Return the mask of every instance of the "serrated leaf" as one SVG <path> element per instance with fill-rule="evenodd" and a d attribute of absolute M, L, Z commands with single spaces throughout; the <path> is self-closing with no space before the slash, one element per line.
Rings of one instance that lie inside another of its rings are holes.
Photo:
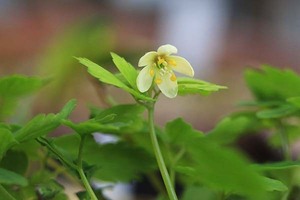
<path fill-rule="evenodd" d="M 128 82 L 132 88 L 137 89 L 136 81 L 138 73 L 137 72 L 135 68 L 123 58 L 118 55 L 114 53 L 111 53 L 112 58 L 114 63 L 124 77 Z"/>
<path fill-rule="evenodd" d="M 115 76 L 115 75 L 110 72 L 97 64 L 85 58 L 76 58 L 80 63 L 84 65 L 88 68 L 88 72 L 93 76 L 103 82 L 120 88 L 128 92 L 134 96 L 139 99 L 151 101 L 153 101 L 155 100 L 151 98 L 146 96 L 135 90 L 129 87 Z"/>
<path fill-rule="evenodd" d="M 15 140 L 13 135 L 8 129 L 0 128 L 0 160 L 1 160 L 6 151 L 12 146 L 18 142 Z"/>
<path fill-rule="evenodd" d="M 261 70 L 250 69 L 245 72 L 245 79 L 248 86 L 251 91 L 255 97 L 259 100 L 263 100 L 274 101 L 279 100 L 284 101 L 288 98 L 298 96 L 300 96 L 300 88 L 298 87 L 300 84 L 300 76 L 291 70 L 286 69 L 284 70 L 269 66 L 264 65 Z"/>
<path fill-rule="evenodd" d="M 185 77 L 181 77 L 177 79 L 178 85 L 178 93 L 179 95 L 196 94 L 208 95 L 213 92 L 215 92 L 221 89 L 225 89 L 228 87 L 222 86 L 221 86 L 211 83 L 197 79 L 189 78 Z"/>
<path fill-rule="evenodd" d="M 257 112 L 257 117 L 264 119 L 277 118 L 279 118 L 287 116 L 292 114 L 298 111 L 299 109 L 296 107 L 292 105 L 288 104 L 284 104 L 278 107 L 274 108 L 272 108 L 268 109 Z"/>
<path fill-rule="evenodd" d="M 61 120 L 66 119 L 71 113 L 72 112 L 76 105 L 76 100 L 71 100 L 64 106 L 60 113 L 56 114 L 56 115 L 51 113 L 47 115 L 43 114 L 38 115 L 35 117 L 19 130 L 15 133 L 15 139 L 19 142 L 24 142 L 47 134 L 55 129 L 61 124 Z"/>
<path fill-rule="evenodd" d="M 14 172 L 1 168 L 0 169 L 0 184 L 9 185 L 15 185 L 26 186 L 28 183 L 27 179 L 26 179 L 22 176 Z"/>

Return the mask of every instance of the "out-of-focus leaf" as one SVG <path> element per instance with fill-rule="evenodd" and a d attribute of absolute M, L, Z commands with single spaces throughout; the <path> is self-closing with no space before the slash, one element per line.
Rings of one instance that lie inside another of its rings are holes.
<path fill-rule="evenodd" d="M 113 74 L 107 70 L 95 63 L 85 58 L 78 58 L 76 59 L 80 61 L 79 62 L 88 68 L 88 72 L 93 76 L 96 78 L 97 78 L 102 82 L 118 87 L 128 92 L 134 96 L 139 99 L 151 101 L 155 101 L 153 99 L 142 94 L 136 90 L 133 89 L 129 87 L 120 80 Z"/>
<path fill-rule="evenodd" d="M 288 187 L 281 182 L 281 181 L 265 177 L 264 178 L 265 184 L 267 187 L 267 191 L 287 191 L 288 189 Z"/>
<path fill-rule="evenodd" d="M 288 104 L 283 104 L 285 105 L 278 106 L 280 107 L 272 108 L 260 111 L 257 113 L 257 117 L 265 119 L 275 118 L 279 118 L 287 116 L 292 114 L 300 110 L 296 107 L 292 105 Z"/>
<path fill-rule="evenodd" d="M 0 163 L 0 167 L 14 172 L 20 174 L 25 174 L 26 171 L 28 167 L 28 160 L 27 156 L 24 152 L 9 150 L 3 158 Z"/>
<path fill-rule="evenodd" d="M 1 160 L 6 151 L 12 146 L 18 142 L 14 139 L 14 138 L 12 133 L 7 129 L 3 128 L 0 128 L 0 160 Z"/>
<path fill-rule="evenodd" d="M 0 197 L 6 200 L 16 200 L 1 184 L 0 187 Z"/>
<path fill-rule="evenodd" d="M 245 79 L 249 88 L 253 94 L 258 100 L 263 101 L 274 101 L 278 100 L 280 101 L 284 101 L 288 98 L 298 96 L 300 96 L 300 87 L 298 87 L 300 84 L 300 79 L 299 75 L 292 71 L 287 69 L 285 70 L 277 69 L 274 67 L 264 65 L 261 70 L 248 69 L 245 74 Z"/>
<path fill-rule="evenodd" d="M 170 143 L 173 144 L 179 144 L 185 146 L 190 144 L 188 143 L 192 141 L 196 138 L 202 137 L 203 135 L 203 133 L 192 128 L 193 127 L 182 120 L 184 119 L 178 118 L 168 123 L 167 122 L 165 131 L 166 131 Z"/>
<path fill-rule="evenodd" d="M 118 55 L 114 53 L 111 53 L 112 58 L 114 63 L 124 77 L 128 82 L 132 88 L 137 89 L 136 80 L 138 74 L 135 68 L 123 58 Z"/>
<path fill-rule="evenodd" d="M 110 181 L 129 181 L 138 178 L 141 173 L 144 173 L 155 168 L 155 161 L 153 157 L 141 148 L 131 146 L 123 142 L 119 142 L 114 144 L 109 144 L 101 145 L 96 143 L 92 136 L 86 136 L 85 144 L 83 150 L 83 159 L 87 164 L 96 166 L 97 171 L 95 172 L 94 177 L 101 180 Z M 62 136 L 54 139 L 54 144 L 65 152 L 71 153 L 74 157 L 78 154 L 77 150 L 79 146 L 80 138 L 75 134 L 70 134 L 72 135 Z"/>
<path fill-rule="evenodd" d="M 218 199 L 219 194 L 218 196 L 217 192 L 205 187 L 195 186 L 188 186 L 185 190 L 183 194 L 181 199 L 184 200 L 199 200 L 200 198 L 204 200 L 214 200 Z"/>
<path fill-rule="evenodd" d="M 300 97 L 290 97 L 292 98 L 288 98 L 287 101 L 288 102 L 297 107 L 298 108 L 300 108 Z"/>
<path fill-rule="evenodd" d="M 154 158 L 142 149 L 140 148 L 132 147 L 124 143 L 119 143 L 102 145 L 97 148 L 85 148 L 84 158 L 88 163 L 93 164 L 99 167 L 95 174 L 95 177 L 101 180 L 112 181 L 128 181 L 139 178 L 139 175 L 147 172 L 154 169 L 156 166 Z"/>
<path fill-rule="evenodd" d="M 252 168 L 259 171 L 276 170 L 280 170 L 294 168 L 300 167 L 300 161 L 283 161 L 281 162 L 270 163 L 262 164 L 254 164 L 250 167 L 254 167 Z"/>
<path fill-rule="evenodd" d="M 22 75 L 11 75 L 13 76 L 8 76 L 0 78 L 0 99 L 3 98 L 18 98 L 32 93 L 36 91 L 42 87 L 47 81 L 43 79 L 36 77 L 29 77 Z"/>
<path fill-rule="evenodd" d="M 76 102 L 75 100 L 71 100 L 64 106 L 60 113 L 56 114 L 47 114 L 49 115 L 42 114 L 38 115 L 35 117 L 19 130 L 15 133 L 15 138 L 18 142 L 22 142 L 42 136 L 46 135 L 47 134 L 55 129 L 60 125 L 61 121 L 62 120 L 67 118 L 71 113 L 75 107 L 76 106 Z"/>
<path fill-rule="evenodd" d="M 12 76 L 8 76 L 2 77 L 0 79 L 0 120 L 3 118 L 7 117 L 11 114 L 18 104 L 17 103 L 19 99 L 23 97 L 31 94 L 39 89 L 47 83 L 48 81 L 45 80 L 41 78 L 35 77 L 29 77 L 22 75 L 10 75 Z"/>
<path fill-rule="evenodd" d="M 262 126 L 258 119 L 252 114 L 250 113 L 246 113 L 239 116 L 226 117 L 218 123 L 214 129 L 208 132 L 205 136 L 208 139 L 221 144 L 226 144 L 234 142 L 239 137 L 245 134 L 250 133 L 255 133 L 255 129 L 257 129 Z"/>
<path fill-rule="evenodd" d="M 218 85 L 204 81 L 197 79 L 189 78 L 185 77 L 181 77 L 177 79 L 178 85 L 178 94 L 181 95 L 195 94 L 208 95 L 213 92 L 215 92 L 221 89 L 225 89 L 228 87 Z"/>
<path fill-rule="evenodd" d="M 197 182 L 205 184 L 205 185 L 220 191 L 231 192 L 251 197 L 251 198 L 255 197 L 258 199 L 262 199 L 267 189 L 267 187 L 263 177 L 250 167 L 248 162 L 239 154 L 231 149 L 222 147 L 211 141 L 205 138 L 199 138 L 190 143 L 188 150 L 191 154 L 193 159 L 195 163 L 191 163 L 190 162 L 191 166 L 186 166 L 192 170 L 189 170 L 189 178 Z"/>
<path fill-rule="evenodd" d="M 27 179 L 20 175 L 14 172 L 1 168 L 0 169 L 0 184 L 9 185 L 15 185 L 26 186 L 28 183 Z"/>
<path fill-rule="evenodd" d="M 68 120 L 63 120 L 62 123 L 67 126 L 71 128 L 76 132 L 81 135 L 91 134 L 97 132 L 115 132 L 119 130 L 119 127 L 118 127 L 111 125 L 107 124 L 109 125 L 99 123 L 97 120 L 93 119 L 87 121 L 79 123 L 76 124 Z"/>
<path fill-rule="evenodd" d="M 52 199 L 63 190 L 63 186 L 61 185 L 57 182 L 53 180 L 49 180 L 49 181 L 38 185 L 36 189 L 37 192 L 40 198 L 42 198 L 44 200 L 50 200 Z"/>
<path fill-rule="evenodd" d="M 125 105 L 119 105 L 106 109 L 93 108 L 91 111 L 91 117 L 95 118 L 95 120 L 103 119 L 107 119 L 106 121 L 101 120 L 103 124 L 117 128 L 119 130 L 113 131 L 114 130 L 108 131 L 105 132 L 110 133 L 133 133 L 143 128 L 143 119 L 141 115 L 145 110 L 146 109 L 142 106 L 134 104 L 129 104 Z M 107 118 L 107 116 L 114 116 L 108 119 Z"/>

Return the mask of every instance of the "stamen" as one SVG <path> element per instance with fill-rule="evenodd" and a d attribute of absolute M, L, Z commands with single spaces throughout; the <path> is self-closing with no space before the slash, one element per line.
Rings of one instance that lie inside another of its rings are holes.
<path fill-rule="evenodd" d="M 156 79 L 155 80 L 156 85 L 157 84 L 161 84 L 162 83 L 162 79 L 158 78 Z"/>
<path fill-rule="evenodd" d="M 175 74 L 172 74 L 170 78 L 171 81 L 176 81 L 177 78 L 176 78 Z"/>
<path fill-rule="evenodd" d="M 168 63 L 166 61 L 164 58 L 165 57 L 158 56 L 157 59 L 157 64 L 158 68 L 162 68 L 166 67 Z"/>
<path fill-rule="evenodd" d="M 150 69 L 150 73 L 149 71 L 150 75 L 151 76 L 153 77 L 154 75 L 155 74 L 153 69 Z"/>
<path fill-rule="evenodd" d="M 178 64 L 172 59 L 170 59 L 166 62 L 169 62 L 167 63 L 173 66 L 176 66 Z"/>
<path fill-rule="evenodd" d="M 159 67 L 162 63 L 163 65 L 163 62 L 165 62 L 165 60 L 159 56 L 156 58 L 158 58 L 158 62 L 157 60 Z"/>

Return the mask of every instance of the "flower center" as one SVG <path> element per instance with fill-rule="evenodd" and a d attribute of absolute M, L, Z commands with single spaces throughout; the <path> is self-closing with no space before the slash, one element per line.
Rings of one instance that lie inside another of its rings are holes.
<path fill-rule="evenodd" d="M 158 56 L 157 59 L 157 67 L 160 69 L 165 68 L 168 64 L 164 58 L 160 56 Z"/>

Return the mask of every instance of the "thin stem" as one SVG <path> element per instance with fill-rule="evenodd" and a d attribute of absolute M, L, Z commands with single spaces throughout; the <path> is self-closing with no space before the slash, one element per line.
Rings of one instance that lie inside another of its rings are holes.
<path fill-rule="evenodd" d="M 182 157 L 185 153 L 185 148 L 182 148 L 176 155 L 174 159 L 171 162 L 171 166 L 169 170 L 170 170 L 170 176 L 171 182 L 173 187 L 175 187 L 175 183 L 176 175 L 174 168 L 177 163 Z"/>
<path fill-rule="evenodd" d="M 155 154 L 159 169 L 163 179 L 168 195 L 170 200 L 178 200 L 178 199 L 175 192 L 171 182 L 170 177 L 165 164 L 159 145 L 156 135 L 155 131 L 154 120 L 154 104 L 150 107 L 148 107 L 148 115 L 150 130 L 150 135 L 154 152 Z"/>
<path fill-rule="evenodd" d="M 71 168 L 76 170 L 77 168 L 77 166 L 73 163 L 66 159 L 65 158 L 49 141 L 46 138 L 40 137 L 36 139 L 39 143 L 47 147 L 49 151 L 50 151 L 64 164 Z"/>
<path fill-rule="evenodd" d="M 77 170 L 81 179 L 83 184 L 92 200 L 97 200 L 97 198 L 84 172 L 82 166 L 82 155 L 84 142 L 86 137 L 85 136 L 81 136 L 80 144 L 78 153 L 77 164 Z"/>

